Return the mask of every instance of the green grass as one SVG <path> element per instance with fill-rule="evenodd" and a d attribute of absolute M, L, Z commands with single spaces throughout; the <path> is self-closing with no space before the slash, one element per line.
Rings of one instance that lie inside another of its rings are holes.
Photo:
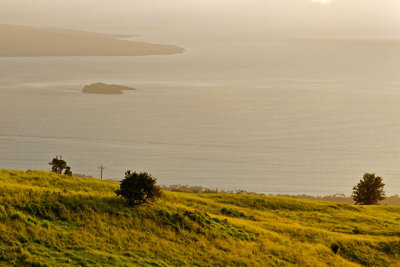
<path fill-rule="evenodd" d="M 67 177 L 43 171 L 18 171 L 0 170 L 0 266 L 180 266 L 184 265 L 199 266 L 350 266 L 399 266 L 400 258 L 400 207 L 388 206 L 355 206 L 347 204 L 248 194 L 196 194 L 164 191 L 161 199 L 152 205 L 129 208 L 113 193 L 120 185 L 115 182 L 86 178 Z"/>

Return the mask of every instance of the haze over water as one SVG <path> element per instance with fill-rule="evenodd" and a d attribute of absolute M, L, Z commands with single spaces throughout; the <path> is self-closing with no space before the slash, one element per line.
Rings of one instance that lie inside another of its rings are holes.
<path fill-rule="evenodd" d="M 99 176 L 98 165 L 106 165 L 105 177 L 120 180 L 127 169 L 148 171 L 158 178 L 160 184 L 188 184 L 228 190 L 240 189 L 273 194 L 303 194 L 321 195 L 339 193 L 349 194 L 353 185 L 367 172 L 375 172 L 384 178 L 388 195 L 400 192 L 400 41 L 384 39 L 310 39 L 272 38 L 260 29 L 239 35 L 234 31 L 205 30 L 192 33 L 189 25 L 171 30 L 154 27 L 146 28 L 130 23 L 112 27 L 115 32 L 141 34 L 136 40 L 175 44 L 186 48 L 186 53 L 166 56 L 124 57 L 70 57 L 0 58 L 0 168 L 33 169 L 49 169 L 48 162 L 56 155 L 63 155 L 75 173 Z M 82 86 L 95 82 L 115 83 L 135 87 L 137 91 L 126 92 L 122 95 L 89 95 L 81 93 Z M 109 31 L 111 27 L 104 27 L 97 30 Z"/>

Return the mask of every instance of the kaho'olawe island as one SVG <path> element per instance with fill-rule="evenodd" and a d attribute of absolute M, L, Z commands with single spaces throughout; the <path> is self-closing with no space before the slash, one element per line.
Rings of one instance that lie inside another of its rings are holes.
<path fill-rule="evenodd" d="M 69 56 L 134 56 L 157 55 L 170 55 L 184 52 L 183 48 L 172 45 L 157 44 L 121 39 L 123 38 L 127 39 L 134 36 L 130 35 L 97 33 L 62 29 L 31 27 L 18 25 L 0 24 L 0 34 L 1 38 L 0 45 L 0 57 L 43 57 L 58 56 L 62 57 Z"/>
<path fill-rule="evenodd" d="M 7 266 L 394 266 L 400 262 L 400 207 L 385 205 L 356 205 L 264 195 L 243 192 L 225 193 L 212 190 L 193 190 L 185 193 L 177 187 L 168 187 L 170 191 L 161 189 L 156 183 L 156 178 L 145 172 L 140 173 L 127 171 L 124 179 L 120 182 L 73 175 L 69 166 L 60 158 L 53 158 L 51 171 L 30 170 L 24 171 L 0 169 L 0 266 Z M 365 186 L 374 182 L 377 186 L 373 192 L 383 193 L 369 200 L 377 201 L 384 197 L 382 178 L 371 174 L 366 174 L 354 189 L 356 201 L 368 203 L 364 193 Z"/>

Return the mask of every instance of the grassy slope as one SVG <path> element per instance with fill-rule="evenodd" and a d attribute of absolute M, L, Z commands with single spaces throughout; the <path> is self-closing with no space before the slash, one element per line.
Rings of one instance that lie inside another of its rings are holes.
<path fill-rule="evenodd" d="M 198 194 L 165 192 L 161 200 L 154 204 L 130 209 L 112 192 L 118 187 L 118 183 L 86 178 L 67 177 L 43 171 L 16 171 L 0 170 L 0 265 L 77 266 L 166 265 L 176 266 L 181 265 L 248 265 L 255 266 L 280 265 L 321 266 L 394 265 L 400 261 L 400 207 L 384 206 L 365 207 L 334 203 L 255 195 L 223 194 Z M 336 247 L 336 254 L 331 250 Z"/>

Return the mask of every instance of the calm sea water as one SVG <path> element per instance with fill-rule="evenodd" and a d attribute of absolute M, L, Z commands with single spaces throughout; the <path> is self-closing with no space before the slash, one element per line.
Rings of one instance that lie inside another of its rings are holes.
<path fill-rule="evenodd" d="M 72 167 L 73 172 L 100 177 L 98 166 L 106 165 L 105 176 L 112 179 L 121 179 L 127 169 L 148 171 L 158 178 L 159 184 L 188 184 L 228 190 L 240 189 L 271 194 L 304 194 L 321 195 L 339 193 L 348 194 L 365 172 L 375 172 L 383 177 L 389 194 L 400 194 L 400 41 L 250 40 L 233 39 L 222 41 L 216 38 L 209 41 L 189 40 L 180 43 L 188 50 L 184 54 L 168 56 L 126 57 L 60 57 L 38 58 L 0 58 L 0 168 L 17 169 L 49 169 L 48 162 L 56 155 L 62 155 Z M 118 95 L 90 95 L 80 93 L 83 86 L 97 81 L 132 86 L 138 90 Z"/>

